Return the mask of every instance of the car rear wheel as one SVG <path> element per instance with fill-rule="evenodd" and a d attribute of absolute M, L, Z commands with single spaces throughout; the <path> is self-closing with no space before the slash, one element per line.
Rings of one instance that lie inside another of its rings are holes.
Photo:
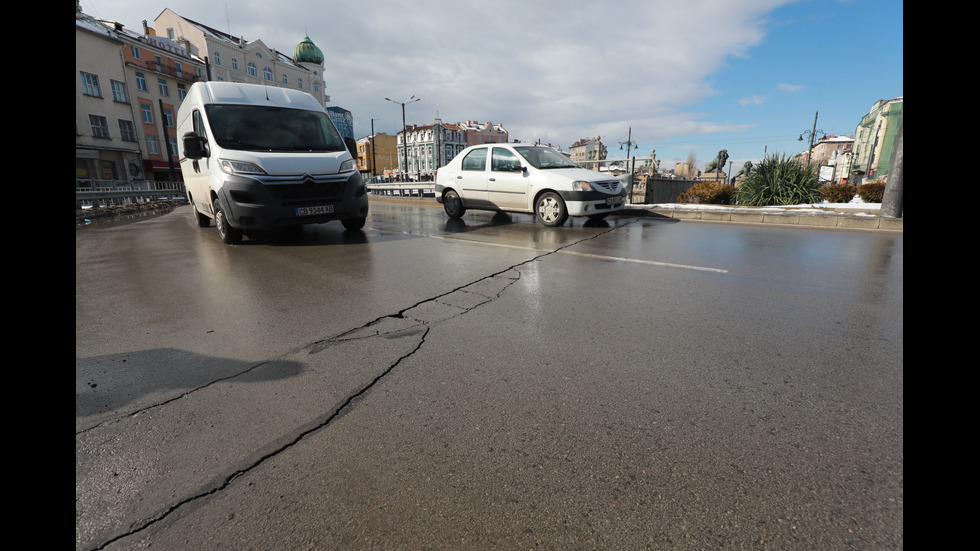
<path fill-rule="evenodd" d="M 447 215 L 451 218 L 458 218 L 462 217 L 466 210 L 462 203 L 461 199 L 455 191 L 447 191 L 443 198 L 444 209 Z"/>
<path fill-rule="evenodd" d="M 538 220 L 545 226 L 560 226 L 568 219 L 568 212 L 565 203 L 559 195 L 553 192 L 548 192 L 541 195 L 537 200 L 535 204 L 535 213 Z"/>

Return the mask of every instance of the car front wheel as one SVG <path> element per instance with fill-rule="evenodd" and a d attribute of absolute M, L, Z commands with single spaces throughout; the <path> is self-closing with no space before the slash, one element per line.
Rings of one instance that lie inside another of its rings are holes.
<path fill-rule="evenodd" d="M 537 200 L 535 206 L 535 213 L 538 220 L 545 226 L 560 226 L 567 220 L 568 216 L 566 205 L 560 196 L 553 192 L 548 192 L 541 195 Z"/>

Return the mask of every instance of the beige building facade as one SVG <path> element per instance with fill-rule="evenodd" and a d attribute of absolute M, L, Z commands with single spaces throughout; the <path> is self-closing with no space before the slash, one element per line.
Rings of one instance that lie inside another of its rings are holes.
<path fill-rule="evenodd" d="M 136 119 L 128 91 L 127 76 L 122 59 L 123 42 L 111 27 L 76 10 L 75 54 L 76 58 L 76 187 L 88 188 L 103 187 L 119 182 L 132 182 L 145 180 Z"/>
<path fill-rule="evenodd" d="M 307 36 L 294 48 L 292 58 L 268 46 L 261 40 L 246 40 L 242 37 L 236 37 L 195 21 L 188 20 L 166 7 L 154 21 L 155 32 L 185 46 L 192 55 L 206 61 L 210 75 L 209 80 L 273 85 L 301 90 L 311 94 L 325 107 L 331 99 L 326 93 L 323 71 L 324 55 Z"/>

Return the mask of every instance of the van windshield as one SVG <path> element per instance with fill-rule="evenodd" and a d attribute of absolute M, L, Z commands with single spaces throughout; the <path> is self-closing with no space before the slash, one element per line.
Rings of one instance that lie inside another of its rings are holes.
<path fill-rule="evenodd" d="M 568 158 L 554 149 L 543 147 L 527 147 L 522 146 L 513 148 L 535 168 L 540 169 L 577 168 L 578 166 Z"/>
<path fill-rule="evenodd" d="M 269 106 L 211 104 L 206 109 L 213 137 L 222 148 L 258 151 L 337 151 L 346 150 L 345 144 L 326 113 Z"/>

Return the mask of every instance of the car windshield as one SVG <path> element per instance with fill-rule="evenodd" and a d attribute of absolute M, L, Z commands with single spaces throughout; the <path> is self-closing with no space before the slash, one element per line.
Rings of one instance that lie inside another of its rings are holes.
<path fill-rule="evenodd" d="M 527 146 L 529 147 L 515 147 L 514 149 L 531 165 L 535 168 L 540 169 L 573 168 L 579 167 L 565 156 L 552 148 Z"/>
<path fill-rule="evenodd" d="M 206 107 L 212 134 L 221 147 L 231 149 L 267 151 L 339 151 L 347 148 L 326 113 L 312 111 L 266 106 L 213 104 Z"/>

